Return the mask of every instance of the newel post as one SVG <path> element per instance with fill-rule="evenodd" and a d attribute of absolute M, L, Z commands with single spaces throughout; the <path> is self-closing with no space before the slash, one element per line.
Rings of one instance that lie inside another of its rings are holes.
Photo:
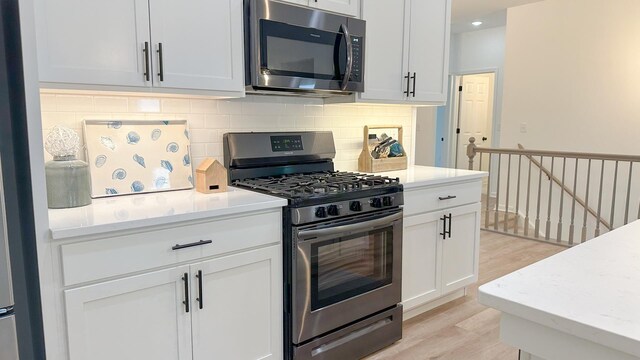
<path fill-rule="evenodd" d="M 469 159 L 469 164 L 468 168 L 469 170 L 473 170 L 474 159 L 476 155 L 476 150 L 477 146 L 475 143 L 476 140 L 475 137 L 470 137 L 468 146 L 467 147 L 467 155 Z"/>

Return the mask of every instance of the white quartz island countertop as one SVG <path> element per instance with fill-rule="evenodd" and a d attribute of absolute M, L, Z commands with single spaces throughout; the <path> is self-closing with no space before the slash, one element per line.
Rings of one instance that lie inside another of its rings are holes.
<path fill-rule="evenodd" d="M 587 340 L 581 346 L 574 345 L 573 350 L 587 347 L 591 343 L 613 351 L 616 355 L 608 356 L 592 354 L 575 358 L 625 359 L 640 358 L 640 220 L 632 223 L 486 284 L 479 288 L 479 302 L 501 311 L 505 314 L 535 324 L 559 333 L 568 334 L 570 338 Z M 557 346 L 553 349 L 541 347 L 542 351 L 569 351 L 571 346 Z M 559 358 L 556 352 L 543 358 Z M 563 336 L 554 336 L 554 341 Z"/>
<path fill-rule="evenodd" d="M 405 170 L 378 173 L 380 175 L 399 178 L 405 189 L 441 184 L 445 184 L 452 181 L 472 180 L 482 178 L 487 176 L 488 172 L 444 168 L 425 166 L 411 165 Z"/>
<path fill-rule="evenodd" d="M 49 218 L 51 234 L 54 240 L 82 236 L 90 236 L 115 231 L 132 229 L 171 223 L 175 223 L 262 210 L 286 206 L 288 201 L 281 198 L 265 195 L 255 192 L 229 187 L 229 192 L 213 194 L 202 194 L 192 190 L 174 191 L 94 199 L 92 204 L 87 206 L 67 209 L 49 209 Z"/>

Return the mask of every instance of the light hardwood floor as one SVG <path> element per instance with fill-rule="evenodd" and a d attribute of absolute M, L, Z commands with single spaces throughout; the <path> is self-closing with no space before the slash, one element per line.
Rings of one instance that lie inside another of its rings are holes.
<path fill-rule="evenodd" d="M 423 360 L 427 359 L 450 360 L 517 360 L 518 350 L 506 345 L 499 340 L 499 312 L 481 305 L 477 301 L 477 292 L 478 286 L 564 250 L 563 247 L 482 231 L 480 243 L 480 266 L 478 283 L 470 287 L 466 296 L 406 321 L 403 325 L 403 339 L 392 346 L 370 356 L 367 360 L 393 359 L 398 360 Z"/>

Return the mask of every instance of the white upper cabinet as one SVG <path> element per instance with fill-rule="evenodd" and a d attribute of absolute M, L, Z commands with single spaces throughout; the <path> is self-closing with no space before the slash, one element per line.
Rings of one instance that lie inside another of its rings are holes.
<path fill-rule="evenodd" d="M 450 0 L 411 0 L 411 6 L 407 10 L 407 15 L 410 19 L 409 44 L 408 50 L 409 56 L 409 65 L 411 94 L 408 99 L 414 102 L 446 102 L 447 96 L 447 87 L 449 52 L 450 24 Z"/>
<path fill-rule="evenodd" d="M 242 0 L 195 0 L 185 1 L 163 0 L 150 0 L 151 24 L 151 36 L 153 43 L 154 86 L 174 88 L 209 90 L 243 91 L 243 74 Z"/>
<path fill-rule="evenodd" d="M 189 92 L 200 91 L 205 95 L 244 96 L 243 19 L 242 0 L 195 0 L 185 1 L 153 0 L 115 0 L 106 2 L 94 0 L 35 0 L 38 59 L 42 86 L 87 89 L 101 89 L 101 85 L 113 89 L 170 92 Z"/>
<path fill-rule="evenodd" d="M 360 13 L 360 6 L 361 0 L 280 0 L 280 1 L 298 4 L 323 10 L 336 13 L 343 14 L 348 16 L 357 17 Z"/>
<path fill-rule="evenodd" d="M 145 80 L 145 67 L 144 44 L 150 42 L 148 5 L 146 0 L 113 0 L 109 1 L 89 0 L 35 0 L 35 7 L 40 82 L 132 86 L 141 87 L 150 86 L 151 82 Z"/>
<path fill-rule="evenodd" d="M 309 0 L 309 5 L 313 7 L 327 11 L 329 11 L 356 17 L 360 14 L 360 0 Z"/>
<path fill-rule="evenodd" d="M 365 92 L 361 94 L 361 99 L 374 100 L 388 100 L 401 101 L 406 97 L 402 90 L 404 70 L 408 65 L 403 52 L 404 45 L 403 41 L 404 35 L 405 1 L 393 2 L 386 0 L 366 0 L 362 5 L 362 16 L 367 22 L 365 52 L 366 59 L 365 66 Z"/>
<path fill-rule="evenodd" d="M 367 0 L 362 3 L 362 19 L 367 22 L 365 57 L 365 91 L 354 98 L 356 102 L 420 105 L 442 105 L 446 103 L 447 97 L 448 63 L 449 53 L 451 0 Z M 339 102 L 354 101 L 353 97 L 330 98 L 329 102 Z"/>

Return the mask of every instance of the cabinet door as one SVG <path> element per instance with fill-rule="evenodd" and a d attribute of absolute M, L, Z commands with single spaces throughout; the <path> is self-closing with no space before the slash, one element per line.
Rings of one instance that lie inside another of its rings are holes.
<path fill-rule="evenodd" d="M 362 17 L 367 23 L 367 30 L 365 52 L 365 91 L 360 95 L 361 99 L 372 100 L 388 100 L 401 101 L 405 98 L 406 84 L 404 69 L 408 66 L 405 63 L 406 57 L 403 52 L 405 31 L 404 23 L 405 15 L 405 6 L 408 6 L 408 1 L 366 0 L 362 5 Z"/>
<path fill-rule="evenodd" d="M 350 16 L 357 17 L 360 12 L 359 10 L 360 0 L 309 0 L 309 6 L 328 11 L 343 14 Z"/>
<path fill-rule="evenodd" d="M 252 360 L 257 359 L 280 359 L 282 355 L 282 274 L 281 247 L 279 245 L 223 257 L 191 266 L 195 287 L 193 321 L 193 360 L 222 359 Z M 200 294 L 197 276 L 202 271 L 202 291 Z"/>
<path fill-rule="evenodd" d="M 431 213 L 409 216 L 404 219 L 403 240 L 403 258 L 402 300 L 405 311 L 426 303 L 440 296 L 440 268 L 438 252 L 439 239 L 438 234 L 441 230 L 441 213 L 436 211 Z"/>
<path fill-rule="evenodd" d="M 170 269 L 65 291 L 66 309 L 70 360 L 132 360 L 147 359 L 162 360 L 191 359 L 191 317 L 185 308 L 185 285 L 182 278 L 189 270 L 188 265 Z"/>
<path fill-rule="evenodd" d="M 41 82 L 133 86 L 143 87 L 152 85 L 145 78 L 145 57 L 143 51 L 145 42 L 149 42 L 149 12 L 147 0 L 113 0 L 109 1 L 91 0 L 35 0 L 35 7 L 39 76 Z"/>
<path fill-rule="evenodd" d="M 151 37 L 153 44 L 154 86 L 172 88 L 224 91 L 242 91 L 244 86 L 243 31 L 242 0 L 193 0 L 185 1 L 163 0 L 150 0 L 151 22 Z"/>
<path fill-rule="evenodd" d="M 412 81 L 411 87 L 415 92 L 415 96 L 411 95 L 408 100 L 418 102 L 434 102 L 445 103 L 447 96 L 447 86 L 449 54 L 450 22 L 450 10 L 451 0 L 411 0 L 411 5 L 406 18 L 410 20 L 410 29 L 408 53 L 409 57 L 409 70 L 412 77 L 415 72 L 415 88 Z"/>
<path fill-rule="evenodd" d="M 442 293 L 444 294 L 458 289 L 478 281 L 479 251 L 480 203 L 470 205 L 458 207 L 452 209 L 445 214 L 451 214 L 450 226 L 451 235 L 442 240 Z"/>

